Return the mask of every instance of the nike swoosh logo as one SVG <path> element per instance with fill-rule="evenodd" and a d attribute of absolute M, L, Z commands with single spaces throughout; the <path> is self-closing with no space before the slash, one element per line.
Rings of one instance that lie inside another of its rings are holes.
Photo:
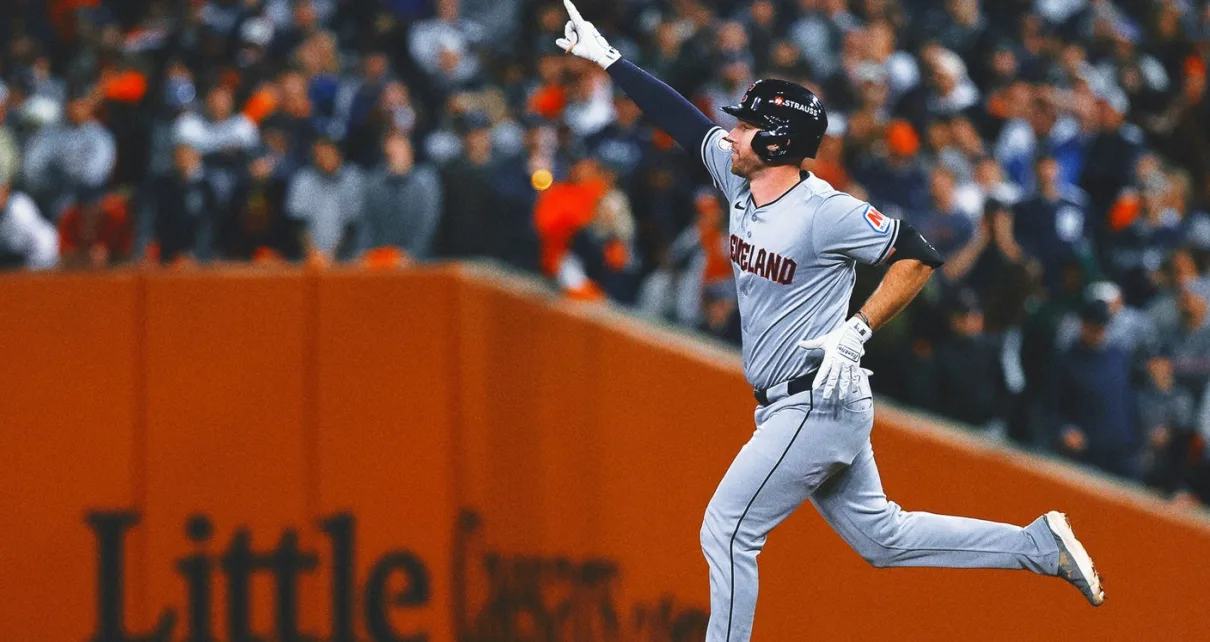
<path fill-rule="evenodd" d="M 743 209 L 742 201 L 737 201 L 734 206 L 735 208 L 739 209 Z"/>

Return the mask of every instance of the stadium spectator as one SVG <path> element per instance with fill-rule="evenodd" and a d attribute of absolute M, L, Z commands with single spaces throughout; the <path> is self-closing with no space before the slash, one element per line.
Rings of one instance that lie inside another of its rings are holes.
<path fill-rule="evenodd" d="M 388 135 L 384 143 L 385 164 L 368 179 L 365 198 L 362 248 L 367 250 L 389 246 L 400 250 L 413 260 L 422 261 L 432 258 L 434 251 L 434 239 L 439 226 L 443 207 L 443 192 L 439 174 L 435 168 L 426 164 L 416 166 L 412 145 L 407 136 L 401 133 Z"/>
<path fill-rule="evenodd" d="M 968 76 L 967 68 L 961 57 L 948 49 L 937 47 L 927 47 L 922 55 L 929 69 L 929 91 L 925 96 L 925 108 L 931 118 L 960 116 L 976 106 L 980 99 L 980 92 Z M 957 0 L 961 2 L 970 2 L 970 0 Z"/>
<path fill-rule="evenodd" d="M 1172 361 L 1164 352 L 1158 352 L 1146 360 L 1146 376 L 1138 396 L 1141 427 L 1146 441 L 1141 460 L 1144 479 L 1147 484 L 1167 493 L 1188 489 L 1190 478 L 1188 451 L 1194 437 L 1196 398 L 1190 391 L 1176 385 Z"/>
<path fill-rule="evenodd" d="M 920 72 L 919 65 L 915 57 L 898 47 L 898 38 L 893 24 L 897 20 L 871 16 L 867 34 L 867 45 L 870 62 L 884 70 L 890 99 L 895 102 L 920 82 Z M 892 11 L 890 3 L 882 3 L 887 11 Z M 868 10 L 875 3 L 867 3 Z"/>
<path fill-rule="evenodd" d="M 699 330 L 737 347 L 741 346 L 742 334 L 739 314 L 733 292 L 724 287 L 709 287 L 702 294 L 701 300 L 703 309 L 702 320 L 698 326 Z"/>
<path fill-rule="evenodd" d="M 1158 345 L 1158 338 L 1145 313 L 1134 307 L 1125 305 L 1121 290 L 1116 284 L 1110 281 L 1101 281 L 1090 284 L 1087 289 L 1087 299 L 1103 302 L 1108 310 L 1110 319 L 1106 327 L 1105 343 L 1119 348 L 1133 359 L 1142 357 L 1149 353 L 1154 352 Z"/>
<path fill-rule="evenodd" d="M 556 281 L 562 289 L 576 297 L 590 299 L 604 297 L 601 286 L 589 277 L 585 257 L 580 256 L 573 244 L 587 226 L 594 220 L 602 200 L 611 189 L 597 160 L 590 158 L 580 158 L 572 166 L 567 181 L 554 184 L 542 192 L 535 206 L 535 227 L 541 241 L 541 263 L 544 273 Z"/>
<path fill-rule="evenodd" d="M 370 85 L 361 87 L 353 105 L 352 112 L 347 128 L 348 132 L 345 142 L 345 149 L 350 161 L 367 170 L 374 169 L 382 160 L 381 142 L 388 133 L 399 132 L 410 136 L 416 128 L 418 115 L 413 105 L 406 85 L 399 81 L 387 81 L 376 94 Z M 359 104 L 357 100 L 368 101 L 372 95 L 373 101 L 370 105 Z"/>
<path fill-rule="evenodd" d="M 1174 162 L 1187 169 L 1201 187 L 1196 196 L 1203 204 L 1210 203 L 1210 128 L 1206 125 L 1210 117 L 1210 103 L 1206 96 L 1207 68 L 1205 59 L 1191 56 L 1184 63 L 1182 88 L 1180 94 L 1154 120 L 1147 122 L 1157 142 L 1157 146 Z M 1210 24 L 1210 16 L 1205 21 Z"/>
<path fill-rule="evenodd" d="M 1061 185 L 1073 184 L 1078 177 L 1078 172 L 1063 172 L 1069 167 L 1057 164 L 1061 154 L 1066 158 L 1079 151 L 1079 125 L 1073 116 L 1061 109 L 1055 89 L 1048 85 L 1038 85 L 1028 89 L 1017 85 L 1014 90 L 1020 91 L 1022 95 L 1006 98 L 1014 102 L 1027 101 L 1022 112 L 1003 126 L 996 143 L 994 154 L 1008 176 L 1018 187 L 1030 193 L 1039 190 L 1034 180 L 1037 176 L 1034 171 L 1034 159 L 1041 155 L 1055 158 L 1059 171 L 1054 177 Z"/>
<path fill-rule="evenodd" d="M 1181 288 L 1177 294 L 1177 301 L 1180 324 L 1176 332 L 1166 334 L 1160 338 L 1161 345 L 1172 355 L 1173 371 L 1178 384 L 1195 394 L 1200 394 L 1210 382 L 1210 314 L 1206 298 L 1191 288 Z"/>
<path fill-rule="evenodd" d="M 755 65 L 746 33 L 742 25 L 737 22 L 727 22 L 718 28 L 718 53 L 716 58 L 720 71 L 715 79 L 707 83 L 699 93 L 698 101 L 708 113 L 719 113 L 719 124 L 726 127 L 734 126 L 735 120 L 728 115 L 719 112 L 719 107 L 738 103 L 746 90 L 755 79 Z"/>
<path fill-rule="evenodd" d="M 798 48 L 804 52 L 804 56 L 811 68 L 813 77 L 820 79 L 827 78 L 837 71 L 840 65 L 839 54 L 844 33 L 857 26 L 856 18 L 847 12 L 847 2 L 825 2 L 818 0 L 799 0 L 801 17 L 789 27 L 789 33 Z"/>
<path fill-rule="evenodd" d="M 979 0 L 947 0 L 944 4 L 944 11 L 938 6 L 925 13 L 924 26 L 928 33 L 935 33 L 939 42 L 948 49 L 968 60 L 982 60 L 990 47 L 990 39 L 993 33 L 990 25 L 982 12 Z"/>
<path fill-rule="evenodd" d="M 109 193 L 102 189 L 92 189 L 84 188 L 74 204 L 65 209 L 58 222 L 59 248 L 62 266 L 67 268 L 78 267 L 99 268 L 128 261 L 134 253 L 134 230 L 133 219 L 127 199 L 120 193 Z"/>
<path fill-rule="evenodd" d="M 635 226 L 628 197 L 617 187 L 617 170 L 605 163 L 598 163 L 596 167 L 596 174 L 603 186 L 603 191 L 593 211 L 592 219 L 573 236 L 570 250 L 583 266 L 586 276 L 599 286 L 604 294 L 612 300 L 628 304 L 634 303 L 638 287 L 637 260 L 635 252 Z"/>
<path fill-rule="evenodd" d="M 205 101 L 206 115 L 186 111 L 175 123 L 173 137 L 175 142 L 187 144 L 201 153 L 206 164 L 208 178 L 212 183 L 220 203 L 228 203 L 235 188 L 235 183 L 246 161 L 247 156 L 259 142 L 259 133 L 255 124 L 245 114 L 235 112 L 231 88 L 221 85 L 209 88 Z"/>
<path fill-rule="evenodd" d="M 778 8 L 772 0 L 755 0 L 750 4 L 744 24 L 747 32 L 747 40 L 750 44 L 755 67 L 765 69 L 770 67 L 772 49 L 777 41 L 780 29 L 778 25 Z M 797 51 L 791 44 L 790 51 Z"/>
<path fill-rule="evenodd" d="M 208 91 L 205 101 L 206 114 L 187 112 L 176 120 L 174 135 L 176 142 L 187 144 L 202 153 L 208 163 L 227 156 L 250 152 L 259 141 L 259 135 L 256 125 L 245 115 L 234 110 L 232 90 L 226 86 L 216 85 Z"/>
<path fill-rule="evenodd" d="M 498 167 L 497 159 L 493 157 L 490 123 L 483 114 L 471 113 L 464 120 L 465 129 L 461 143 L 463 151 L 461 156 L 443 168 L 442 177 L 445 205 L 438 240 L 439 256 L 450 258 L 489 257 L 498 253 L 497 239 L 492 237 L 496 221 L 501 214 L 493 183 Z"/>
<path fill-rule="evenodd" d="M 1097 127 L 1088 148 L 1087 160 L 1079 180 L 1080 187 L 1089 195 L 1090 230 L 1098 247 L 1104 244 L 1110 231 L 1107 222 L 1107 212 L 1123 187 L 1133 182 L 1134 169 L 1139 155 L 1142 151 L 1143 133 L 1140 128 L 1125 121 L 1129 107 L 1124 93 L 1119 91 L 1097 100 Z"/>
<path fill-rule="evenodd" d="M 176 127 L 183 117 L 189 114 L 194 110 L 198 96 L 194 73 L 181 59 L 171 59 L 165 65 L 160 84 L 159 98 L 148 133 L 148 174 L 157 177 L 169 174 L 173 167 L 173 157 L 176 144 Z"/>
<path fill-rule="evenodd" d="M 1136 405 L 1131 383 L 1131 362 L 1124 350 L 1106 343 L 1106 327 L 1110 319 L 1108 307 L 1102 302 L 1093 300 L 1085 305 L 1080 314 L 1081 328 L 1079 341 L 1061 356 L 1053 400 L 1058 416 L 1058 439 L 1060 452 L 1118 475 L 1136 479 L 1139 474 L 1138 450 L 1141 445 L 1136 422 Z"/>
<path fill-rule="evenodd" d="M 6 85 L 0 80 L 0 183 L 10 184 L 18 175 L 20 169 L 21 157 L 16 138 L 8 126 L 9 96 L 9 91 Z"/>
<path fill-rule="evenodd" d="M 392 79 L 390 58 L 382 51 L 370 51 L 360 62 L 360 77 L 352 81 L 346 91 L 351 92 L 351 97 L 348 98 L 347 114 L 344 120 L 344 131 L 349 131 L 364 120 L 378 103 L 381 95 L 387 84 Z"/>
<path fill-rule="evenodd" d="M 338 145 L 329 138 L 319 138 L 312 144 L 312 164 L 299 170 L 288 187 L 286 198 L 286 212 L 303 226 L 303 251 L 308 258 L 322 262 L 348 259 L 355 255 L 364 199 L 363 176 L 355 166 L 346 164 Z"/>
<path fill-rule="evenodd" d="M 1023 264 L 1025 257 L 1013 234 L 1013 216 L 1010 208 L 995 200 L 986 200 L 985 212 L 973 223 L 972 238 L 949 258 L 941 270 L 942 277 L 950 282 L 962 284 L 986 296 L 992 295 L 1014 271 L 1015 266 L 1027 269 Z M 1019 316 L 1014 312 L 1007 312 L 1005 318 Z"/>
<path fill-rule="evenodd" d="M 164 263 L 173 263 L 179 260 L 206 260 L 210 258 L 214 220 L 221 217 L 214 188 L 208 179 L 201 152 L 188 144 L 176 145 L 174 156 L 174 172 L 156 180 L 149 196 L 154 249 L 147 258 Z"/>
<path fill-rule="evenodd" d="M 94 118 L 95 98 L 90 88 L 76 88 L 67 103 L 67 119 L 65 123 L 49 125 L 40 130 L 27 145 L 23 166 L 24 183 L 49 218 L 57 219 L 63 207 L 69 204 L 71 195 L 81 188 L 95 188 L 105 186 L 116 163 L 116 146 L 113 134 Z"/>
<path fill-rule="evenodd" d="M 1106 265 L 1116 280 L 1122 284 L 1128 298 L 1132 300 L 1143 299 L 1150 295 L 1155 273 L 1162 265 L 1164 258 L 1172 253 L 1180 243 L 1184 205 L 1173 200 L 1177 193 L 1172 182 L 1154 155 L 1145 154 L 1138 160 L 1135 187 L 1122 192 L 1110 213 L 1110 249 L 1103 253 Z"/>
<path fill-rule="evenodd" d="M 857 66 L 853 71 L 852 78 L 855 106 L 848 117 L 846 137 L 848 144 L 855 149 L 864 150 L 871 149 L 880 139 L 890 120 L 892 106 L 887 73 L 882 65 L 867 62 Z"/>
<path fill-rule="evenodd" d="M 443 90 L 449 91 L 465 87 L 478 77 L 482 65 L 475 47 L 486 35 L 484 29 L 479 24 L 459 17 L 459 0 L 436 0 L 437 16 L 432 19 L 420 21 L 412 25 L 408 47 L 409 52 L 421 70 Z"/>
<path fill-rule="evenodd" d="M 981 218 L 990 199 L 1004 206 L 1012 207 L 1021 199 L 1021 191 L 1014 185 L 1004 180 L 1003 172 L 998 162 L 990 156 L 976 156 L 971 180 L 959 185 L 955 192 L 956 205 L 970 218 L 977 219 Z"/>
<path fill-rule="evenodd" d="M 711 189 L 702 189 L 695 195 L 694 204 L 697 217 L 696 224 L 683 230 L 668 248 L 666 260 L 648 275 L 640 290 L 638 305 L 641 312 L 649 317 L 662 318 L 693 326 L 701 324 L 710 313 L 707 309 L 711 304 L 721 308 L 726 302 L 717 297 L 709 304 L 704 299 L 708 291 L 720 291 L 732 285 L 732 268 L 727 254 L 726 211 L 716 191 Z M 722 317 L 710 321 L 715 331 L 726 325 Z"/>
<path fill-rule="evenodd" d="M 988 427 L 991 422 L 1004 419 L 1006 415 L 1006 392 L 1001 357 L 1001 346 L 994 338 L 985 333 L 983 311 L 974 291 L 961 292 L 949 313 L 950 336 L 937 345 L 934 357 L 937 363 L 936 378 L 937 398 L 944 401 L 938 407 L 943 415 L 978 427 Z"/>
<path fill-rule="evenodd" d="M 280 105 L 269 121 L 284 134 L 287 142 L 286 147 L 291 157 L 291 165 L 300 169 L 309 162 L 315 140 L 325 135 L 325 123 L 315 108 L 309 92 L 307 76 L 296 70 L 287 70 L 279 75 L 277 83 L 280 96 Z M 265 128 L 269 127 L 271 123 L 266 121 Z"/>
<path fill-rule="evenodd" d="M 577 137 L 587 138 L 599 133 L 615 119 L 612 83 L 607 75 L 594 72 L 576 73 L 565 86 L 566 103 L 562 111 L 562 120 Z M 746 82 L 740 89 L 747 86 Z"/>
<path fill-rule="evenodd" d="M 23 193 L 13 191 L 9 183 L 0 181 L 0 267 L 42 269 L 55 267 L 58 257 L 58 242 L 54 227 L 42 218 L 33 200 Z"/>
<path fill-rule="evenodd" d="M 952 172 L 941 164 L 933 168 L 930 178 L 930 187 L 931 207 L 919 215 L 908 217 L 944 258 L 948 259 L 956 255 L 970 244 L 979 242 L 975 239 L 975 227 L 970 218 L 961 213 L 955 199 L 955 182 Z"/>
<path fill-rule="evenodd" d="M 252 154 L 246 172 L 237 185 L 227 215 L 219 222 L 217 243 L 220 255 L 227 260 L 249 260 L 269 258 L 296 260 L 301 258 L 301 232 L 299 224 L 287 215 L 285 204 L 287 184 L 276 174 L 276 167 L 282 157 L 269 147 L 262 147 Z"/>
<path fill-rule="evenodd" d="M 1072 259 L 1088 266 L 1092 265 L 1091 247 L 1085 234 L 1087 197 L 1076 188 L 1061 182 L 1059 164 L 1053 157 L 1045 156 L 1036 165 L 1037 189 L 1031 196 L 1021 201 L 1015 209 L 1014 234 L 1023 251 L 1041 265 L 1044 283 L 1052 294 L 1060 287 L 1063 265 Z"/>
<path fill-rule="evenodd" d="M 1164 265 L 1157 275 L 1156 284 L 1159 291 L 1150 301 L 1146 309 L 1148 321 L 1157 337 L 1175 336 L 1179 331 L 1181 323 L 1179 304 L 1180 293 L 1187 289 L 1210 301 L 1210 278 L 1201 274 L 1192 252 L 1189 247 L 1182 247 L 1173 252 L 1166 260 Z"/>
<path fill-rule="evenodd" d="M 310 117 L 317 132 L 323 136 L 337 136 L 341 134 L 342 125 L 338 114 L 339 74 L 341 65 L 334 35 L 327 31 L 320 31 L 308 37 L 300 44 L 295 54 L 298 67 L 307 77 L 307 93 L 312 110 Z"/>
<path fill-rule="evenodd" d="M 917 132 L 907 121 L 897 120 L 889 123 L 885 129 L 885 145 L 881 146 L 885 151 L 863 159 L 854 171 L 854 178 L 866 188 L 873 203 L 893 217 L 906 219 L 927 211 L 929 207 L 929 173 L 919 154 L 921 143 Z"/>
<path fill-rule="evenodd" d="M 620 183 L 632 192 L 634 185 L 634 176 L 644 158 L 646 151 L 652 144 L 652 134 L 641 122 L 641 112 L 630 99 L 620 94 L 615 96 L 613 109 L 614 119 L 606 127 L 586 139 L 586 143 L 598 157 L 606 159 L 618 169 Z"/>

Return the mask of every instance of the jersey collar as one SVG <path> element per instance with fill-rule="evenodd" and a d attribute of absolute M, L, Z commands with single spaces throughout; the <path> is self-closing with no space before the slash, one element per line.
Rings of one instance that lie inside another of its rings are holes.
<path fill-rule="evenodd" d="M 760 206 L 756 205 L 750 189 L 748 199 L 752 204 L 755 209 L 764 209 L 770 207 L 778 202 L 812 177 L 812 174 L 807 170 L 800 170 L 800 180 L 772 201 Z"/>

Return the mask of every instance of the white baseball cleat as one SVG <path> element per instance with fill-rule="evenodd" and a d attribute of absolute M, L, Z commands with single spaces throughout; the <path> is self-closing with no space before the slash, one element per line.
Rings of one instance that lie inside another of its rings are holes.
<path fill-rule="evenodd" d="M 1059 549 L 1058 575 L 1081 590 L 1087 600 L 1094 606 L 1099 606 L 1105 601 L 1105 594 L 1102 583 L 1091 558 L 1081 543 L 1076 537 L 1066 514 L 1056 511 L 1046 513 L 1044 518 L 1054 537 Z"/>

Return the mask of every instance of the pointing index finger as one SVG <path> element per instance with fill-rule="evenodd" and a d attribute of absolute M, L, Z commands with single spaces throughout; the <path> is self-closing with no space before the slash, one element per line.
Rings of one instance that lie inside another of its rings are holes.
<path fill-rule="evenodd" d="M 583 18 L 571 0 L 564 0 L 564 5 L 571 19 L 578 24 L 584 22 Z"/>

